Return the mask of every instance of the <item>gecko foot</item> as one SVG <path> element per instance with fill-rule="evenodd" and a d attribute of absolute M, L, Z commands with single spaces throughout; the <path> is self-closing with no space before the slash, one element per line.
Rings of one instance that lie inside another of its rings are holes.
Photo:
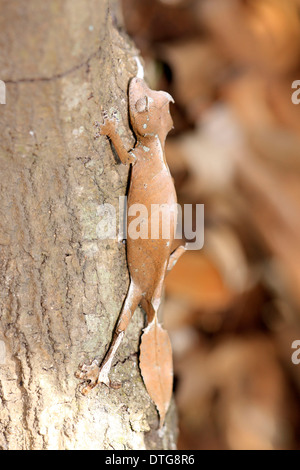
<path fill-rule="evenodd" d="M 113 136 L 116 131 L 116 127 L 119 121 L 118 114 L 115 110 L 110 117 L 106 111 L 102 112 L 102 117 L 103 121 L 101 125 L 99 122 L 94 123 L 98 131 L 96 136 L 102 135 L 106 135 L 110 137 L 112 134 Z"/>
<path fill-rule="evenodd" d="M 98 383 L 98 381 L 100 370 L 99 364 L 97 360 L 93 360 L 91 364 L 80 364 L 76 373 L 75 374 L 76 378 L 77 378 L 83 381 L 82 385 L 81 392 L 83 395 L 87 395 Z"/>
<path fill-rule="evenodd" d="M 118 389 L 121 387 L 121 383 L 112 383 L 108 377 L 108 373 L 107 369 L 103 363 L 103 366 L 99 366 L 99 361 L 95 360 L 90 364 L 80 364 L 76 373 L 75 372 L 75 377 L 83 381 L 82 386 L 80 390 L 83 395 L 87 395 L 97 384 L 103 383 L 109 387 L 109 388 Z"/>

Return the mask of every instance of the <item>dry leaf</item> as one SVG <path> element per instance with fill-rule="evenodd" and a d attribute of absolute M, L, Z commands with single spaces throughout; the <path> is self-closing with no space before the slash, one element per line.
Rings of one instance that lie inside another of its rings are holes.
<path fill-rule="evenodd" d="M 287 403 L 292 403 L 278 359 L 274 343 L 262 334 L 238 338 L 230 336 L 221 339 L 219 343 L 215 342 L 212 349 L 206 342 L 200 343 L 178 361 L 177 366 L 177 375 L 178 381 L 176 401 L 181 418 L 181 425 L 184 430 L 186 440 L 190 434 L 194 440 L 197 435 L 205 438 L 208 429 L 215 426 L 217 430 L 213 434 L 224 441 L 217 444 L 219 448 L 235 450 L 255 450 L 280 449 L 288 447 L 287 436 L 292 440 Z"/>
<path fill-rule="evenodd" d="M 257 67 L 259 70 L 274 74 L 292 70 L 298 62 L 299 48 L 299 22 L 297 6 L 294 0 L 287 2 L 280 0 L 236 0 L 207 0 L 199 3 L 199 16 L 207 25 L 218 40 L 218 44 L 232 58 L 241 64 Z"/>
<path fill-rule="evenodd" d="M 176 97 L 176 102 L 180 107 L 185 109 L 190 122 L 194 122 L 208 106 L 210 106 L 214 100 L 215 88 L 219 82 L 219 77 L 226 64 L 226 62 L 211 40 L 205 41 L 202 37 L 181 42 L 180 41 L 163 44 L 159 49 L 159 56 L 163 62 L 169 67 L 172 73 L 172 86 L 171 91 Z M 178 134 L 177 120 L 175 120 L 175 129 Z"/>
<path fill-rule="evenodd" d="M 300 387 L 299 368 L 291 362 L 292 342 L 299 338 L 300 270 L 300 231 L 297 214 L 300 198 L 300 167 L 299 152 L 300 106 L 292 103 L 292 82 L 300 78 L 300 0 L 185 0 L 167 5 L 165 0 L 124 0 L 125 22 L 143 52 L 148 79 L 159 88 L 170 92 L 176 101 L 172 112 L 176 130 L 166 143 L 167 160 L 174 178 L 180 204 L 205 204 L 205 246 L 201 252 L 187 252 L 166 279 L 166 300 L 163 307 L 164 325 L 172 339 L 174 367 L 177 384 L 175 394 L 179 418 L 179 449 L 299 449 L 299 391 Z M 157 384 L 153 359 L 146 362 L 152 382 Z M 153 341 L 146 335 L 145 339 L 152 355 Z"/>
<path fill-rule="evenodd" d="M 163 329 L 158 321 L 156 316 L 153 321 L 146 327 L 142 336 L 140 351 L 140 367 L 143 379 L 148 392 L 155 404 L 159 412 L 160 418 L 160 426 L 162 428 L 172 395 L 173 381 L 172 347 L 167 331 Z"/>
<path fill-rule="evenodd" d="M 229 306 L 234 297 L 234 292 L 225 284 L 219 269 L 204 250 L 195 252 L 189 251 L 178 261 L 175 269 L 170 272 L 166 278 L 165 284 L 166 294 L 175 299 L 187 301 L 191 309 L 195 309 L 199 308 L 213 310 L 217 310 L 225 306 Z"/>

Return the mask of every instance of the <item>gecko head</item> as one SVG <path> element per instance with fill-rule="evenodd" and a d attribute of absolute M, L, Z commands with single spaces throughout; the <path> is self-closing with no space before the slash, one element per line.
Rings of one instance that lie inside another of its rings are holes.
<path fill-rule="evenodd" d="M 157 135 L 157 134 L 162 135 L 165 137 L 173 127 L 173 121 L 170 114 L 170 103 L 175 101 L 169 93 L 162 91 L 155 91 L 150 89 L 147 85 L 144 80 L 136 77 L 131 80 L 129 88 L 129 110 L 131 123 L 134 131 L 137 136 Z"/>

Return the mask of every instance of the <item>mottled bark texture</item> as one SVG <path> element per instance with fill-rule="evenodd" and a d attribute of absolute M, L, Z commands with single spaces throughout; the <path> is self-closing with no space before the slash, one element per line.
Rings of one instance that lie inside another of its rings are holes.
<path fill-rule="evenodd" d="M 0 449 L 161 449 L 174 447 L 176 436 L 175 413 L 172 405 L 164 430 L 158 431 L 158 414 L 143 385 L 138 366 L 139 337 L 145 321 L 143 312 L 138 309 L 118 353 L 112 372 L 112 380 L 121 380 L 123 385 L 120 391 L 97 386 L 87 398 L 81 395 L 74 375 L 79 362 L 96 357 L 102 358 L 108 347 L 128 286 L 125 246 L 114 240 L 99 240 L 96 233 L 99 222 L 99 205 L 110 202 L 118 208 L 118 198 L 126 192 L 128 169 L 114 161 L 109 143 L 105 137 L 95 140 L 94 120 L 101 119 L 101 109 L 118 110 L 122 135 L 129 149 L 133 142 L 128 125 L 127 92 L 128 82 L 137 69 L 134 58 L 137 52 L 120 27 L 120 13 L 117 1 L 97 0 L 54 0 L 43 2 L 36 0 L 1 0 L 0 31 L 0 79 L 6 82 L 6 105 L 0 106 L 0 358 Z"/>

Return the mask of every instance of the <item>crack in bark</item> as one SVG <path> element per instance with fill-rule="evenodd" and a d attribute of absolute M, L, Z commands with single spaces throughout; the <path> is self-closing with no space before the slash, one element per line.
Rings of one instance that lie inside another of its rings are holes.
<path fill-rule="evenodd" d="M 58 73 L 48 77 L 47 76 L 43 77 L 30 77 L 26 78 L 26 77 L 15 80 L 13 79 L 8 79 L 4 80 L 5 84 L 15 84 L 24 83 L 45 82 L 49 82 L 51 81 L 60 79 L 66 76 L 71 74 L 76 71 L 85 66 L 89 67 L 89 62 L 100 52 L 101 48 L 101 46 L 89 56 L 88 59 L 81 63 L 76 65 L 65 71 L 60 73 Z"/>
<path fill-rule="evenodd" d="M 24 384 L 24 374 L 23 367 L 21 359 L 17 357 L 17 354 L 13 354 L 13 359 L 15 363 L 15 368 L 16 374 L 18 378 L 17 381 L 17 385 L 22 397 L 22 417 L 23 427 L 26 432 L 28 440 L 29 440 L 29 444 L 28 449 L 34 449 L 34 443 L 33 434 L 28 422 L 28 411 L 30 408 L 30 399 L 29 394 Z M 20 330 L 18 333 L 20 334 Z"/>
<path fill-rule="evenodd" d="M 133 357 L 137 358 L 138 354 L 137 352 L 133 352 L 135 353 L 131 353 L 123 359 L 122 360 L 120 359 L 115 362 L 112 366 L 112 368 L 114 368 L 118 365 L 121 364 L 121 365 L 125 364 L 129 359 L 130 361 Z"/>
<path fill-rule="evenodd" d="M 0 450 L 8 450 L 9 448 L 9 438 L 8 440 L 9 434 L 9 426 L 11 422 L 11 419 L 9 413 L 7 417 L 7 422 L 4 422 L 4 420 L 2 420 L 3 430 L 2 434 L 5 442 L 4 447 L 0 445 Z M 3 407 L 4 408 L 8 407 L 7 406 L 7 401 L 4 397 L 4 394 L 2 384 L 0 380 L 0 400 Z"/>

